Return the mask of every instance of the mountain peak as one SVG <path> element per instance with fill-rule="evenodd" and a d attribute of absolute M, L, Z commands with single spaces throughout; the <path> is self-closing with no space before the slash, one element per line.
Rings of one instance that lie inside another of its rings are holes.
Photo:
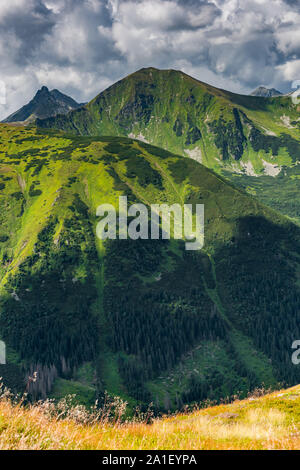
<path fill-rule="evenodd" d="M 154 67 L 144 67 L 140 69 L 139 72 L 143 72 L 141 71 L 145 72 L 158 71 L 160 70 Z"/>
<path fill-rule="evenodd" d="M 36 100 L 36 99 L 40 99 L 40 97 L 45 96 L 50 94 L 48 87 L 44 86 L 42 86 L 36 93 L 33 99 Z"/>
<path fill-rule="evenodd" d="M 251 94 L 251 96 L 264 97 L 269 98 L 267 97 L 272 97 L 281 96 L 282 94 L 282 93 L 274 88 L 268 88 L 264 86 L 258 86 Z"/>
<path fill-rule="evenodd" d="M 42 86 L 37 92 L 32 100 L 27 104 L 11 115 L 6 118 L 3 122 L 23 122 L 28 123 L 33 121 L 37 118 L 44 118 L 53 117 L 59 114 L 66 114 L 70 111 L 78 108 L 83 105 L 76 102 L 75 100 L 56 89 L 49 91 L 48 86 Z"/>

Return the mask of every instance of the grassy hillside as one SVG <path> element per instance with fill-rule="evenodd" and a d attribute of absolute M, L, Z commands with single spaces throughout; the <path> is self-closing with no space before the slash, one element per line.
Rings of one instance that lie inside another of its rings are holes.
<path fill-rule="evenodd" d="M 232 404 L 210 407 L 187 414 L 180 414 L 155 420 L 151 425 L 138 422 L 123 424 L 118 420 L 112 425 L 107 422 L 107 415 L 103 415 L 99 422 L 84 424 L 87 420 L 86 414 L 78 408 L 67 411 L 64 420 L 50 414 L 51 404 L 37 405 L 25 409 L 15 405 L 4 399 L 0 400 L 0 449 L 7 450 L 154 450 L 298 450 L 300 445 L 300 386 L 291 389 L 273 393 L 259 398 L 254 396 L 242 401 L 236 401 Z"/>
<path fill-rule="evenodd" d="M 243 189 L 249 194 L 257 198 L 262 202 L 272 208 L 290 217 L 295 223 L 300 224 L 300 165 L 289 168 L 285 168 L 280 174 L 275 177 L 266 175 L 258 177 L 239 174 L 226 171 L 223 172 L 224 177 L 232 182 L 234 185 Z"/>
<path fill-rule="evenodd" d="M 299 383 L 299 367 L 291 363 L 291 343 L 299 337 L 299 228 L 199 163 L 131 139 L 108 137 L 81 137 L 28 127 L 14 127 L 2 124 L 0 128 L 1 147 L 0 160 L 0 230 L 1 284 L 0 335 L 8 345 L 8 366 L 0 366 L 0 374 L 8 386 L 23 391 L 22 376 L 38 372 L 37 381 L 27 381 L 27 389 L 34 398 L 49 396 L 59 398 L 68 393 L 77 393 L 80 403 L 89 404 L 97 397 L 103 400 L 105 390 L 128 401 L 132 410 L 137 404 L 144 407 L 153 401 L 156 412 L 179 409 L 184 405 L 208 398 L 218 400 L 236 393 L 246 396 L 249 390 L 263 384 L 274 387 L 279 380 L 291 385 Z M 183 242 L 172 240 L 118 240 L 101 243 L 96 237 L 96 208 L 103 203 L 118 204 L 119 195 L 127 195 L 129 203 L 201 203 L 205 205 L 205 248 L 198 252 L 185 252 Z"/>

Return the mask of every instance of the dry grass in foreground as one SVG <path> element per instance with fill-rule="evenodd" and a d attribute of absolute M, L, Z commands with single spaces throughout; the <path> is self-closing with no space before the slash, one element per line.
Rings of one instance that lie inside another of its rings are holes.
<path fill-rule="evenodd" d="M 193 412 L 155 420 L 151 425 L 138 422 L 122 424 L 119 419 L 109 424 L 107 420 L 87 420 L 86 424 L 80 424 L 77 415 L 81 413 L 80 409 L 76 408 L 66 416 L 56 413 L 54 417 L 49 410 L 49 405 L 41 404 L 25 407 L 12 401 L 4 395 L 0 400 L 0 449 L 32 449 L 36 450 L 51 449 L 129 450 L 156 449 L 170 450 L 233 449 L 300 449 L 300 385 L 292 388 L 261 397 L 253 397 L 227 405 L 221 405 Z"/>

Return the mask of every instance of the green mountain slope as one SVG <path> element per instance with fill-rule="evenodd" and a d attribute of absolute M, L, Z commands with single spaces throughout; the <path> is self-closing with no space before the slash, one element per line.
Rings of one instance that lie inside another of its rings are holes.
<path fill-rule="evenodd" d="M 238 95 L 218 89 L 196 80 L 181 72 L 170 70 L 159 70 L 151 68 L 140 70 L 110 87 L 82 108 L 63 116 L 37 121 L 40 127 L 61 129 L 80 135 L 110 135 L 134 137 L 198 161 L 224 175 L 235 183 L 254 194 L 263 202 L 289 216 L 299 223 L 300 206 L 298 194 L 300 190 L 299 179 L 300 133 L 299 106 L 293 104 L 290 96 L 271 98 Z M 259 175 L 259 180 L 253 180 Z"/>
<path fill-rule="evenodd" d="M 57 128 L 83 135 L 110 135 L 134 137 L 197 160 L 207 166 L 215 169 L 227 167 L 235 171 L 243 171 L 247 174 L 276 174 L 282 166 L 291 166 L 299 161 L 300 145 L 300 123 L 298 106 L 294 105 L 290 97 L 265 98 L 239 95 L 215 88 L 199 81 L 179 71 L 148 68 L 139 71 L 118 82 L 100 94 L 83 108 L 64 116 L 36 121 L 40 127 Z"/>
<path fill-rule="evenodd" d="M 0 224 L 1 288 L 0 333 L 8 348 L 8 366 L 0 366 L 0 374 L 8 385 L 20 388 L 23 375 L 38 372 L 37 381 L 28 381 L 27 388 L 34 397 L 49 395 L 56 397 L 75 391 L 83 403 L 90 402 L 105 391 L 126 398 L 132 407 L 138 403 L 145 407 L 152 400 L 157 410 L 176 409 L 184 404 L 209 398 L 219 399 L 240 391 L 244 396 L 250 389 L 263 383 L 273 387 L 278 380 L 293 384 L 299 382 L 299 367 L 291 363 L 291 343 L 299 337 L 299 228 L 200 164 L 135 140 L 111 137 L 78 137 L 51 131 L 1 125 L 0 182 Z M 103 203 L 118 204 L 119 195 L 127 195 L 129 203 L 200 203 L 205 205 L 205 248 L 198 252 L 186 252 L 182 240 L 118 240 L 102 242 L 96 237 L 96 208 Z"/>

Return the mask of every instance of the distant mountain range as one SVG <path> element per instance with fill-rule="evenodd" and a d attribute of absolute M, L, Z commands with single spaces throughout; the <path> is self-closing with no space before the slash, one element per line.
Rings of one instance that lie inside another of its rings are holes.
<path fill-rule="evenodd" d="M 6 123 L 15 122 L 20 122 L 29 123 L 38 118 L 42 119 L 54 116 L 58 114 L 65 114 L 82 106 L 82 104 L 77 103 L 75 100 L 56 89 L 51 91 L 44 85 L 36 94 L 32 100 L 27 104 L 2 121 Z"/>
<path fill-rule="evenodd" d="M 235 172 L 254 176 L 267 174 L 273 176 L 278 175 L 283 165 L 291 166 L 299 159 L 300 149 L 299 135 L 300 123 L 298 110 L 287 96 L 266 99 L 261 97 L 240 95 L 216 88 L 193 78 L 180 71 L 147 68 L 130 75 L 102 92 L 86 105 L 65 115 L 59 115 L 45 119 L 37 119 L 37 125 L 42 128 L 55 128 L 79 135 L 109 135 L 130 137 L 156 145 L 165 149 L 194 159 L 208 167 L 218 171 L 225 168 Z"/>
<path fill-rule="evenodd" d="M 53 117 L 59 114 L 63 115 L 73 110 L 75 110 L 85 105 L 87 103 L 78 103 L 72 98 L 60 92 L 59 90 L 55 89 L 51 91 L 44 85 L 36 94 L 30 102 L 3 120 L 2 122 L 7 123 L 17 122 L 28 123 L 32 122 L 36 119 L 43 119 Z M 282 93 L 274 88 L 267 88 L 263 86 L 258 86 L 249 96 L 253 96 L 269 98 L 283 95 Z"/>
<path fill-rule="evenodd" d="M 263 86 L 260 86 L 254 90 L 251 94 L 251 96 L 255 96 L 268 98 L 271 97 L 282 96 L 283 94 L 279 91 L 274 88 L 270 88 L 270 89 Z"/>

